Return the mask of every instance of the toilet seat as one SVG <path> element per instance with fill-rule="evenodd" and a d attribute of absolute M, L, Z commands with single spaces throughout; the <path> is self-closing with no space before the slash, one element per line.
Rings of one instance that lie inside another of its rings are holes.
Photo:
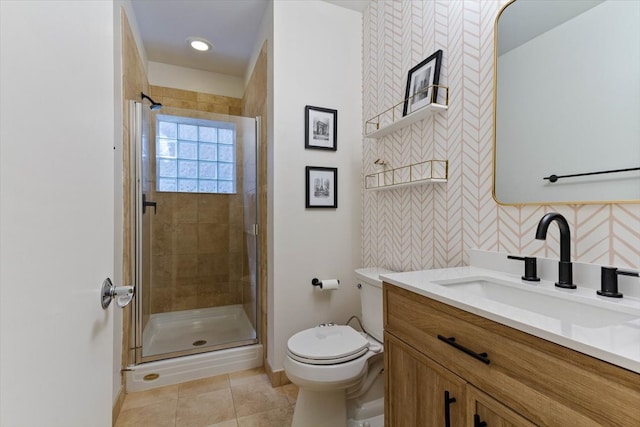
<path fill-rule="evenodd" d="M 329 365 L 343 363 L 353 360 L 365 354 L 369 349 L 369 341 L 361 334 L 349 326 L 341 325 L 333 325 L 329 326 L 320 326 L 298 332 L 289 339 L 288 343 L 287 354 L 293 359 L 299 362 L 314 365 Z"/>

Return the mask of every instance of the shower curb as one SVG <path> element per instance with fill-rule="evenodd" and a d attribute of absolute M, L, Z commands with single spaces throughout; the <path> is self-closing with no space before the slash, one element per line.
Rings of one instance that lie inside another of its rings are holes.
<path fill-rule="evenodd" d="M 207 353 L 185 356 L 159 361 L 144 363 L 130 367 L 126 374 L 126 386 L 127 392 L 137 392 L 209 377 L 259 367 L 263 365 L 263 347 L 260 343 L 247 346 L 214 351 Z M 144 377 L 150 374 L 158 374 L 157 380 L 145 381 Z"/>

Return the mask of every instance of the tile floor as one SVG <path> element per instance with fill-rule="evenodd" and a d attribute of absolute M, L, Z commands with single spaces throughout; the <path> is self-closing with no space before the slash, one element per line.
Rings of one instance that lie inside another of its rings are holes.
<path fill-rule="evenodd" d="M 117 427 L 282 427 L 290 426 L 297 395 L 297 386 L 290 384 L 273 389 L 262 367 L 249 370 L 202 379 L 146 391 L 130 393 L 126 395 L 122 409 L 115 425 Z"/>

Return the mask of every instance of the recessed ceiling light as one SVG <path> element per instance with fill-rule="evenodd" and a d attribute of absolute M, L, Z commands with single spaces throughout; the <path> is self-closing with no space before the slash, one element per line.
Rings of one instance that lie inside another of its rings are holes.
<path fill-rule="evenodd" d="M 187 39 L 187 40 L 189 44 L 193 49 L 204 52 L 209 51 L 213 49 L 213 44 L 207 40 L 202 38 L 195 37 L 191 37 Z"/>

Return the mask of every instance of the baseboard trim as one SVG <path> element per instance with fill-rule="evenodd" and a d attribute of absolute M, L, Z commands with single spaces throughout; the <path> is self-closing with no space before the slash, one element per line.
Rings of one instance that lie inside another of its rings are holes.
<path fill-rule="evenodd" d="M 115 426 L 117 419 L 118 418 L 122 408 L 124 400 L 126 395 L 124 387 L 121 387 L 119 391 L 118 395 L 113 405 L 112 412 L 112 426 Z"/>
<path fill-rule="evenodd" d="M 273 371 L 270 365 L 268 360 L 265 358 L 264 364 L 264 368 L 267 375 L 271 383 L 272 387 L 279 387 L 291 383 L 286 374 L 284 370 Z"/>

